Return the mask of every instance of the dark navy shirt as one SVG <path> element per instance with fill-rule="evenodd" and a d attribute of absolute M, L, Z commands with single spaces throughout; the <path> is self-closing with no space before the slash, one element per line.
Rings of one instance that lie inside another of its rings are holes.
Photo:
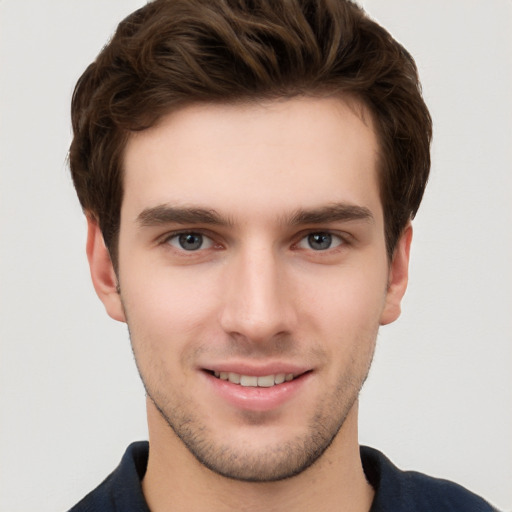
<path fill-rule="evenodd" d="M 488 512 L 497 511 L 490 504 L 466 489 L 449 481 L 429 477 L 417 472 L 399 470 L 379 451 L 366 447 L 361 447 L 361 457 L 366 477 L 375 490 L 375 496 L 370 512 Z M 101 484 L 68 512 L 150 512 L 142 492 L 141 482 L 146 470 L 149 447 L 147 441 L 130 444 L 119 465 Z"/>

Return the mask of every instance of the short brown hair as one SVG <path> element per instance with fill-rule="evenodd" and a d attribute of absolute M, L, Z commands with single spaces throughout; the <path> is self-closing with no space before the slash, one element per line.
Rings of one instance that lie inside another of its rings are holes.
<path fill-rule="evenodd" d="M 122 166 L 124 149 L 130 133 L 148 128 L 177 107 L 196 102 L 233 102 L 296 96 L 349 95 L 360 100 L 373 115 L 380 144 L 379 183 L 384 214 L 387 251 L 390 258 L 400 235 L 408 221 L 414 217 L 421 201 L 430 169 L 431 118 L 422 97 L 416 66 L 410 54 L 356 4 L 346 0 L 155 0 L 133 13 L 120 23 L 112 39 L 78 80 L 72 100 L 72 120 L 74 136 L 69 157 L 73 181 L 83 209 L 97 219 L 115 266 L 117 259 L 117 242 L 123 193 Z"/>

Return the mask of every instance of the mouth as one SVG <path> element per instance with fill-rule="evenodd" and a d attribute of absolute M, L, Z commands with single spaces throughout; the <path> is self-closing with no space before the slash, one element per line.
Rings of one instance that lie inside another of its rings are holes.
<path fill-rule="evenodd" d="M 233 372 L 217 371 L 208 371 L 208 373 L 221 380 L 228 381 L 233 384 L 239 385 L 243 387 L 255 387 L 270 388 L 293 380 L 305 374 L 303 373 L 300 374 L 286 373 L 271 374 L 262 376 L 246 375 Z"/>
<path fill-rule="evenodd" d="M 254 411 L 263 412 L 274 411 L 290 403 L 294 403 L 301 407 L 301 402 L 296 399 L 305 388 L 314 372 L 313 368 L 302 368 L 288 364 L 270 364 L 257 368 L 253 365 L 249 365 L 242 363 L 221 363 L 218 367 L 202 368 L 202 372 L 206 376 L 209 387 L 214 393 L 210 400 L 216 400 L 215 396 L 220 397 L 223 403 L 240 411 Z"/>

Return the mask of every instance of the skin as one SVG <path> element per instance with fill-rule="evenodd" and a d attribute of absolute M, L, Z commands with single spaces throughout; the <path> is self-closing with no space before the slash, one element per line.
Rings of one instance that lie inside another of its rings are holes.
<path fill-rule="evenodd" d="M 357 433 L 357 400 L 372 360 L 378 328 L 397 319 L 407 283 L 411 226 L 405 228 L 391 262 L 386 255 L 383 215 L 377 180 L 378 143 L 370 116 L 363 107 L 334 98 L 299 98 L 248 105 L 192 105 L 166 116 L 157 126 L 132 136 L 125 151 L 124 197 L 121 212 L 118 276 L 114 271 L 96 221 L 89 215 L 88 255 L 93 283 L 110 316 L 128 324 L 137 365 L 147 391 L 148 420 L 151 449 L 143 489 L 151 511 L 186 510 L 277 510 L 289 505 L 298 510 L 369 510 L 374 492 L 365 479 L 359 456 Z M 262 400 L 232 401 L 232 386 L 225 395 L 211 371 L 227 369 L 251 375 L 265 375 L 283 367 L 301 375 L 279 401 L 266 400 L 277 390 L 258 388 Z"/>

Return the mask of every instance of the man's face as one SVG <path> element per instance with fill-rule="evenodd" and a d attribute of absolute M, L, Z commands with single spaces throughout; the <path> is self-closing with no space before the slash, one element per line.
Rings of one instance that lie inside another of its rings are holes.
<path fill-rule="evenodd" d="M 377 142 L 369 116 L 339 100 L 310 98 L 246 105 L 195 105 L 173 113 L 152 129 L 133 135 L 126 148 L 124 190 L 119 241 L 119 297 L 113 292 L 104 301 L 111 316 L 128 322 L 135 357 L 154 414 L 168 425 L 200 462 L 218 473 L 243 480 L 275 480 L 296 474 L 313 463 L 356 416 L 357 397 L 369 369 L 379 325 L 395 320 L 406 279 L 406 261 L 389 264 L 386 257 L 383 216 L 377 181 Z"/>

